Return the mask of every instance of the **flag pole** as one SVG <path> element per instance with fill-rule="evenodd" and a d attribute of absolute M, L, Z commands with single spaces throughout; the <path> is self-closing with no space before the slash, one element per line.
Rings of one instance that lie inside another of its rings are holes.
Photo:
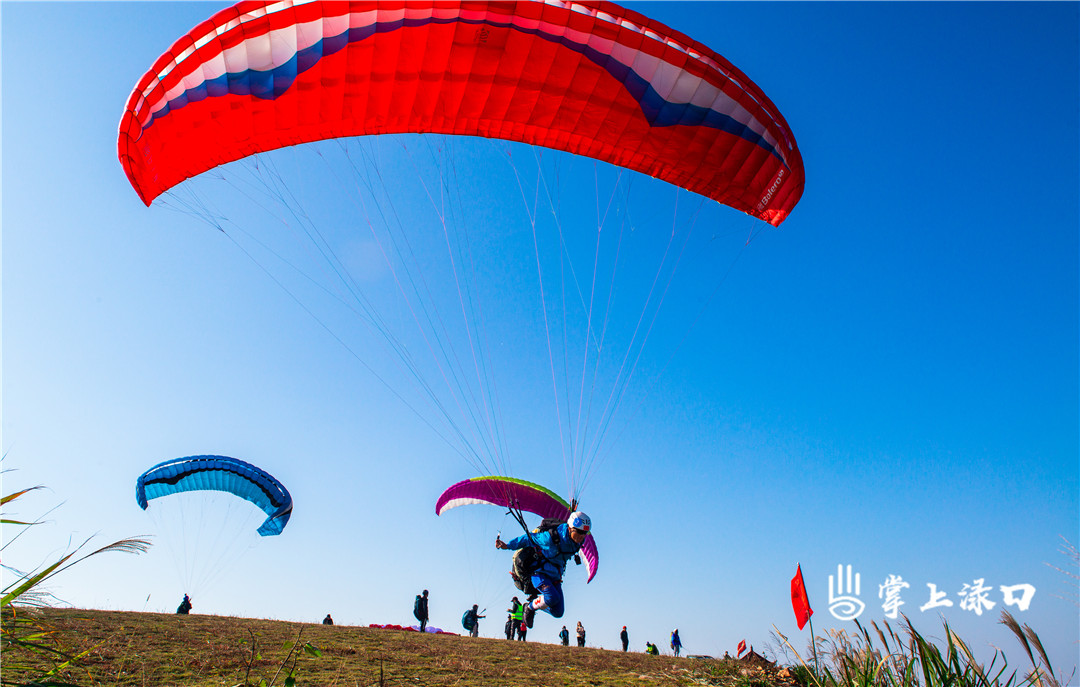
<path fill-rule="evenodd" d="M 812 610 L 801 571 L 801 563 L 797 568 L 796 575 L 791 580 L 791 593 L 793 609 L 795 614 L 798 628 L 801 630 L 806 623 L 810 622 L 811 642 L 815 665 L 815 672 L 820 672 L 816 649 L 816 642 L 812 625 Z"/>
<path fill-rule="evenodd" d="M 816 649 L 816 641 L 813 629 L 812 620 L 812 610 L 807 618 L 809 625 L 811 636 L 811 642 L 815 665 L 815 671 L 818 675 L 820 680 L 820 671 Z M 808 593 L 806 596 L 808 605 L 809 605 Z M 806 594 L 804 584 L 804 594 Z"/>

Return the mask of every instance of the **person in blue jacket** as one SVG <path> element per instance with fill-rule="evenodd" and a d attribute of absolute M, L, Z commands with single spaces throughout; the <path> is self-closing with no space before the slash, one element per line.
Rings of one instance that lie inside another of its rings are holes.
<path fill-rule="evenodd" d="M 566 522 L 553 529 L 534 534 L 524 534 L 505 543 L 497 536 L 495 548 L 515 550 L 530 546 L 535 548 L 537 556 L 537 566 L 533 571 L 531 577 L 532 584 L 539 593 L 529 604 L 534 612 L 542 610 L 557 618 L 563 617 L 564 601 L 561 585 L 567 561 L 577 554 L 591 528 L 591 522 L 588 516 L 579 510 L 571 514 Z"/>
<path fill-rule="evenodd" d="M 671 635 L 670 643 L 672 651 L 674 656 L 679 657 L 682 646 L 681 640 L 678 629 L 675 629 Z"/>

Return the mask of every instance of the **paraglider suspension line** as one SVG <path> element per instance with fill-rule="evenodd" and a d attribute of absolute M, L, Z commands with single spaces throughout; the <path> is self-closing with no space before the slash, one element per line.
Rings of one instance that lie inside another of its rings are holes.
<path fill-rule="evenodd" d="M 531 535 L 531 531 L 526 524 L 521 509 L 517 507 L 515 501 L 511 500 L 508 505 L 508 514 L 512 516 L 522 528 L 531 543 L 535 548 L 539 549 Z"/>

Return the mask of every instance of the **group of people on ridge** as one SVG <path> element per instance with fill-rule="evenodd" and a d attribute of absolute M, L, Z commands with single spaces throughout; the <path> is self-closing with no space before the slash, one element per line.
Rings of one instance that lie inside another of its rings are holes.
<path fill-rule="evenodd" d="M 580 620 L 577 624 L 576 630 L 577 646 L 580 647 L 584 647 L 586 634 L 585 630 Z M 563 646 L 569 646 L 569 633 L 565 625 L 561 629 L 559 636 Z"/>
<path fill-rule="evenodd" d="M 578 554 L 591 528 L 591 519 L 582 511 L 573 511 L 565 522 L 544 522 L 535 532 L 528 532 L 507 542 L 496 536 L 495 548 L 524 553 L 528 550 L 528 557 L 515 554 L 513 575 L 517 586 L 528 595 L 524 604 L 515 596 L 511 602 L 505 627 L 506 638 L 525 641 L 536 612 L 542 610 L 557 618 L 562 617 L 564 610 L 564 599 L 561 586 L 567 562 Z M 419 624 L 419 631 L 424 632 L 429 618 L 428 589 L 415 597 L 413 613 Z M 475 604 L 463 614 L 462 624 L 471 636 L 478 636 L 479 620 L 485 617 Z M 582 638 L 584 631 L 579 622 L 579 633 Z"/>
<path fill-rule="evenodd" d="M 564 599 L 561 586 L 567 562 L 578 554 L 591 528 L 591 519 L 582 511 L 573 511 L 565 522 L 550 526 L 546 523 L 532 533 L 528 532 L 507 542 L 496 536 L 495 546 L 499 549 L 518 551 L 531 548 L 534 555 L 526 570 L 520 570 L 515 556 L 514 582 L 528 594 L 526 602 L 522 603 L 517 596 L 512 598 L 505 627 L 506 639 L 525 641 L 536 612 L 542 610 L 559 619 L 564 614 Z M 415 597 L 413 613 L 419 624 L 418 630 L 425 633 L 429 616 L 429 591 L 425 589 Z M 479 620 L 485 617 L 475 604 L 463 614 L 462 623 L 472 637 L 478 637 Z M 671 634 L 671 647 L 675 656 L 680 656 L 681 642 L 677 628 Z M 577 646 L 585 647 L 586 632 L 580 620 L 576 627 Z M 190 597 L 186 593 L 176 613 L 188 614 L 192 607 Z M 627 628 L 623 625 L 620 635 L 622 650 L 628 652 L 629 640 Z M 569 646 L 569 632 L 564 624 L 558 636 L 563 646 Z M 655 644 L 646 642 L 646 653 L 654 654 L 660 653 Z M 334 625 L 333 620 L 329 612 L 321 622 L 325 625 Z"/>

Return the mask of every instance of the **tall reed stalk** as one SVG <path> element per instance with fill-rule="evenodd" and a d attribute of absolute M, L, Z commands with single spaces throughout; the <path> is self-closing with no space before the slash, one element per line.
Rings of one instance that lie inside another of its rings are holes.
<path fill-rule="evenodd" d="M 832 630 L 815 638 L 817 651 L 824 659 L 820 670 L 815 670 L 777 629 L 775 633 L 802 665 L 795 672 L 810 687 L 1062 687 L 1063 683 L 1054 673 L 1038 635 L 1028 626 L 1021 627 L 1008 611 L 1003 611 L 1001 622 L 1017 636 L 1031 661 L 1033 669 L 1026 673 L 1010 672 L 1003 653 L 995 651 L 988 666 L 977 661 L 968 645 L 944 622 L 945 642 L 942 647 L 928 640 L 915 629 L 908 618 L 904 617 L 901 630 L 897 633 L 887 621 L 881 625 L 871 622 L 872 631 L 855 620 L 856 631 Z"/>
<path fill-rule="evenodd" d="M 3 672 L 0 676 L 0 684 L 60 684 L 54 678 L 87 652 L 72 654 L 64 650 L 50 628 L 42 624 L 33 613 L 33 609 L 48 604 L 52 597 L 45 588 L 45 583 L 80 562 L 99 554 L 110 552 L 141 553 L 148 549 L 150 541 L 140 538 L 122 539 L 84 554 L 92 538 L 88 538 L 73 550 L 50 562 L 28 571 L 23 571 L 4 564 L 3 569 L 15 578 L 0 589 L 0 653 L 3 657 Z M 14 519 L 0 511 L 0 526 L 5 527 L 5 535 L 14 527 L 20 528 L 15 536 L 7 537 L 0 551 L 4 550 L 32 527 L 43 524 L 43 520 L 23 521 Z M 31 487 L 0 497 L 0 508 L 5 508 L 25 495 L 41 487 Z"/>

